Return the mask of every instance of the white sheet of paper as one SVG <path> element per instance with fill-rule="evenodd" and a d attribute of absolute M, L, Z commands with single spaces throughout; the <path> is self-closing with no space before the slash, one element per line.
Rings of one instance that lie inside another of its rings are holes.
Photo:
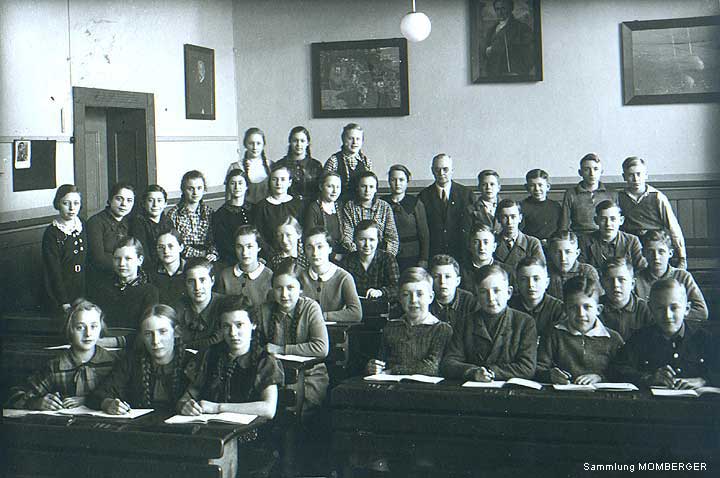
<path fill-rule="evenodd" d="M 310 357 L 288 354 L 274 354 L 277 359 L 290 361 L 303 363 L 315 359 L 315 357 Z"/>
<path fill-rule="evenodd" d="M 3 417 L 11 418 L 14 417 L 22 417 L 31 414 L 36 414 L 56 416 L 91 416 L 101 418 L 110 418 L 133 419 L 147 414 L 153 411 L 153 409 L 132 409 L 127 414 L 119 415 L 113 415 L 97 410 L 91 409 L 85 406 L 77 407 L 52 411 L 7 409 L 3 409 Z"/>
<path fill-rule="evenodd" d="M 505 385 L 505 381 L 478 382 L 478 381 L 468 381 L 463 383 L 462 387 L 475 388 L 501 388 Z"/>
<path fill-rule="evenodd" d="M 553 384 L 552 386 L 555 390 L 566 391 L 591 391 L 589 392 L 595 391 L 595 387 L 592 385 L 567 384 Z"/>
<path fill-rule="evenodd" d="M 211 421 L 220 421 L 228 423 L 242 424 L 245 425 L 250 423 L 258 417 L 255 415 L 227 412 L 216 414 L 203 414 L 194 416 L 176 415 L 165 420 L 165 423 L 172 424 L 205 423 Z"/>

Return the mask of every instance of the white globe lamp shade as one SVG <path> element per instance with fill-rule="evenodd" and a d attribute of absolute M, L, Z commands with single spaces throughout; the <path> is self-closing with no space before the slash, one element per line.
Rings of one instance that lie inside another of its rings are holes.
<path fill-rule="evenodd" d="M 421 12 L 410 12 L 402 18 L 400 28 L 403 36 L 408 40 L 412 42 L 419 42 L 425 40 L 429 35 L 431 31 L 431 22 L 427 15 Z"/>

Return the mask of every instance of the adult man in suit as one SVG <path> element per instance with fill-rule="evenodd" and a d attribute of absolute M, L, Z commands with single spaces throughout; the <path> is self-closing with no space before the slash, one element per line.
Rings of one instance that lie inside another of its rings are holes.
<path fill-rule="evenodd" d="M 473 201 L 472 191 L 464 186 L 452 180 L 453 172 L 453 159 L 446 154 L 440 153 L 433 158 L 431 171 L 435 179 L 434 183 L 423 190 L 418 196 L 425 206 L 430 236 L 429 245 L 430 257 L 440 254 L 448 254 L 460 261 L 464 260 L 466 241 L 466 222 L 465 217 L 467 208 Z"/>

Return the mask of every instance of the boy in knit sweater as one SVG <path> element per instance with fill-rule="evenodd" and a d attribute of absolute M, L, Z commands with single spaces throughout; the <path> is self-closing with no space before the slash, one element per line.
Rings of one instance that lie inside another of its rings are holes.
<path fill-rule="evenodd" d="M 550 238 L 548 245 L 548 270 L 550 278 L 550 284 L 548 288 L 548 293 L 553 296 L 563 300 L 562 294 L 564 283 L 571 278 L 580 275 L 590 278 L 599 283 L 599 276 L 597 270 L 589 264 L 581 263 L 578 259 L 580 253 L 577 234 L 569 231 L 559 231 Z"/>
<path fill-rule="evenodd" d="M 599 303 L 601 288 L 596 280 L 580 275 L 570 279 L 565 283 L 563 292 L 564 300 L 565 319 L 549 329 L 547 333 L 542 336 L 538 353 L 538 365 L 537 380 L 563 385 L 571 383 L 586 385 L 604 381 L 608 373 L 609 365 L 624 343 L 621 336 L 616 332 L 604 326 L 599 317 L 603 307 Z"/>
<path fill-rule="evenodd" d="M 633 266 L 626 257 L 608 259 L 602 270 L 602 284 L 606 294 L 600 299 L 603 307 L 603 323 L 607 326 L 620 333 L 624 340 L 628 340 L 634 332 L 652 323 L 651 315 L 646 301 L 638 297 L 633 291 L 635 283 Z"/>

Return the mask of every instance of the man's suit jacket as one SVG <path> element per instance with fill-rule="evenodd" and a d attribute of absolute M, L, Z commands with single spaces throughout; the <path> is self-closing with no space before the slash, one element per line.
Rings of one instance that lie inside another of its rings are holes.
<path fill-rule="evenodd" d="M 459 261 L 463 261 L 467 248 L 465 243 L 466 233 L 466 211 L 473 201 L 473 195 L 470 189 L 453 181 L 448 201 L 445 205 L 439 195 L 437 187 L 433 184 L 421 191 L 419 197 L 425 207 L 430 236 L 430 257 L 439 254 L 448 254 L 454 257 Z"/>

